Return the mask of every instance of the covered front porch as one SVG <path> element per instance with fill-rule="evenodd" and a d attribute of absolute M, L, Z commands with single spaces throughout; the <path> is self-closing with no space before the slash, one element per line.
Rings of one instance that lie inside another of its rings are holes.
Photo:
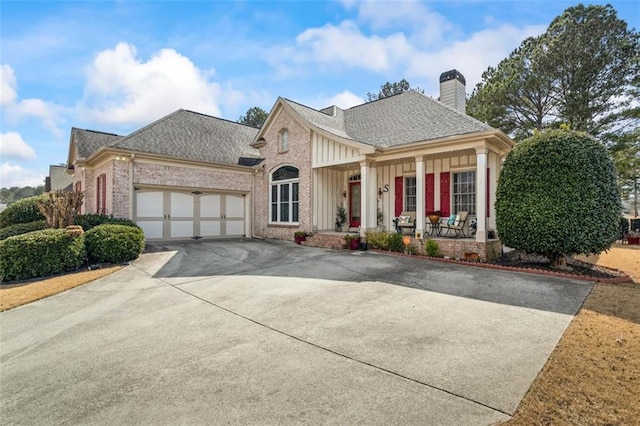
<path fill-rule="evenodd" d="M 346 222 L 341 230 L 364 235 L 368 232 L 383 230 L 388 232 L 395 231 L 394 221 L 401 215 L 410 214 L 415 223 L 410 232 L 418 244 L 427 237 L 443 241 L 442 245 L 451 248 L 452 255 L 466 247 L 473 248 L 476 253 L 488 251 L 470 243 L 481 243 L 485 245 L 495 238 L 495 190 L 503 159 L 511 146 L 498 135 L 491 133 L 434 141 L 409 149 L 396 148 L 392 150 L 379 149 L 372 153 L 348 156 L 341 160 L 334 150 L 315 149 L 312 174 L 312 216 L 314 233 L 328 235 L 336 230 L 336 213 L 341 205 L 346 211 Z M 428 215 L 439 211 L 441 224 L 462 211 L 468 214 L 461 233 L 467 238 L 457 238 L 457 243 L 437 235 L 428 236 L 432 229 Z"/>

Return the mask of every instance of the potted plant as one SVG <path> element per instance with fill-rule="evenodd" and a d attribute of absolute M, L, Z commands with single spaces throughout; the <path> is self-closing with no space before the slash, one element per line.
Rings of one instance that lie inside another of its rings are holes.
<path fill-rule="evenodd" d="M 336 232 L 341 232 L 343 227 L 347 220 L 347 214 L 346 209 L 342 203 L 337 209 L 336 215 L 335 228 Z"/>
<path fill-rule="evenodd" d="M 356 250 L 359 248 L 360 240 L 360 236 L 355 234 L 351 235 L 352 234 L 348 234 L 344 236 L 344 239 L 349 250 Z"/>
<path fill-rule="evenodd" d="M 294 234 L 294 240 L 296 244 L 300 244 L 301 242 L 306 240 L 306 235 L 307 235 L 305 231 L 295 231 Z"/>

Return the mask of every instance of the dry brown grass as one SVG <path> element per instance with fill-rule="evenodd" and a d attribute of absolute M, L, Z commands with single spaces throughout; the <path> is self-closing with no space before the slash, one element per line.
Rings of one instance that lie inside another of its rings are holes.
<path fill-rule="evenodd" d="M 112 266 L 110 267 L 89 271 L 90 270 L 56 276 L 38 281 L 32 281 L 9 285 L 4 285 L 0 286 L 0 312 L 10 309 L 41 299 L 90 282 L 119 270 L 122 266 Z"/>
<path fill-rule="evenodd" d="M 565 332 L 562 338 L 511 420 L 506 425 L 640 425 L 640 247 L 616 246 L 603 255 L 589 257 L 587 261 L 622 270 L 635 277 L 636 284 L 596 284 L 582 308 Z"/>

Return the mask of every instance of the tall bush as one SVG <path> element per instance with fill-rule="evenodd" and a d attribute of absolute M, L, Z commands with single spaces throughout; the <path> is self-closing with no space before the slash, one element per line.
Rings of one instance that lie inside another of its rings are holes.
<path fill-rule="evenodd" d="M 106 224 L 116 224 L 137 227 L 135 223 L 129 219 L 117 218 L 111 215 L 99 214 L 78 214 L 75 219 L 75 224 L 81 226 L 85 232 L 99 225 Z"/>
<path fill-rule="evenodd" d="M 145 244 L 145 240 L 143 232 L 139 227 L 113 224 L 103 224 L 95 227 L 85 233 L 86 248 L 89 259 L 93 261 L 119 263 L 136 259 L 143 251 Z"/>
<path fill-rule="evenodd" d="M 45 199 L 47 195 L 43 194 L 41 195 L 35 196 L 22 199 L 15 202 L 6 207 L 0 214 L 0 228 L 1 228 L 20 223 L 28 223 L 45 219 L 44 215 L 39 210 L 36 203 Z"/>
<path fill-rule="evenodd" d="M 617 238 L 621 206 L 614 165 L 605 147 L 585 133 L 563 130 L 551 130 L 539 133 L 517 145 L 506 158 L 498 184 L 496 195 L 496 224 L 501 240 L 505 245 L 530 253 L 537 253 L 547 256 L 555 267 L 566 267 L 565 257 L 579 253 L 596 254 L 610 247 Z"/>
<path fill-rule="evenodd" d="M 0 281 L 6 281 L 19 280 L 56 274 L 62 272 L 75 270 L 81 266 L 86 260 L 83 237 L 79 236 L 75 237 L 68 235 L 64 229 L 47 229 L 14 236 L 0 241 Z"/>

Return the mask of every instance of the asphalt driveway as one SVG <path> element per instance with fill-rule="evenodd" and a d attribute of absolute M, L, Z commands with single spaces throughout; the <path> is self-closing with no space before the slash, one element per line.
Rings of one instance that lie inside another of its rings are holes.
<path fill-rule="evenodd" d="M 151 245 L 143 256 L 127 268 L 94 283 L 0 314 L 0 411 L 3 424 L 215 424 L 219 423 L 274 424 L 326 423 L 480 425 L 508 419 L 528 389 L 592 286 L 583 282 L 474 268 L 375 253 L 327 250 L 297 246 L 288 242 L 236 240 Z"/>

